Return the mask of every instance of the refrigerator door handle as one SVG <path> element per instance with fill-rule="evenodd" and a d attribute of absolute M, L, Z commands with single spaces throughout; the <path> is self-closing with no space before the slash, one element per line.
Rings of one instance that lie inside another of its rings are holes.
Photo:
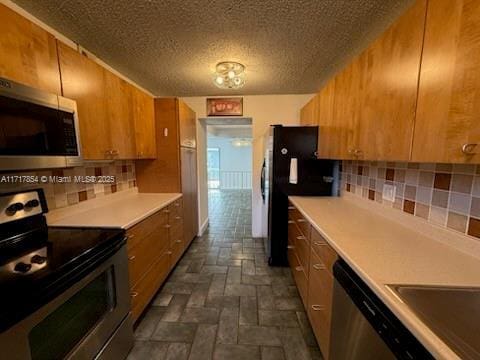
<path fill-rule="evenodd" d="M 261 171 L 261 193 L 264 204 L 265 202 L 265 179 L 266 167 L 265 160 L 264 160 Z"/>

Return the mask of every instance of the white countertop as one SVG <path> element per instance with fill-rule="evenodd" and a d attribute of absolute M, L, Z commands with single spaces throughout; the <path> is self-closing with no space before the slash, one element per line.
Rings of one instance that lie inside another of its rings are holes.
<path fill-rule="evenodd" d="M 392 209 L 359 199 L 354 202 L 350 195 L 339 197 L 300 197 L 294 196 L 289 198 L 298 209 L 325 238 L 336 251 L 384 302 L 431 353 L 435 358 L 446 359 L 458 359 L 457 355 L 424 324 L 404 303 L 384 285 L 393 284 L 464 286 L 480 287 L 480 241 L 430 224 L 425 221 Z"/>
<path fill-rule="evenodd" d="M 98 199 L 94 199 L 64 208 L 54 210 L 47 214 L 47 221 L 49 226 L 64 226 L 71 227 L 75 226 L 88 227 L 100 227 L 128 229 L 182 196 L 180 193 L 139 193 L 135 188 L 103 197 Z"/>

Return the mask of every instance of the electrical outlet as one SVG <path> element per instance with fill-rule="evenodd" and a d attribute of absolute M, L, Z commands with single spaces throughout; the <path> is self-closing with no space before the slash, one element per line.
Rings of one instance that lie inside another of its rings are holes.
<path fill-rule="evenodd" d="M 383 187 L 382 198 L 385 200 L 393 202 L 395 201 L 396 190 L 396 186 L 387 184 L 384 184 Z"/>

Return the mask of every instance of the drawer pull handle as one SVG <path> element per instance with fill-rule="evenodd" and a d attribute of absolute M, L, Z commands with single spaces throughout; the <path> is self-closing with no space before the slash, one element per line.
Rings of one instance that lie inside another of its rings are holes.
<path fill-rule="evenodd" d="M 130 294 L 132 298 L 134 298 L 138 296 L 138 292 L 131 292 L 131 294 Z"/>
<path fill-rule="evenodd" d="M 182 218 L 180 216 L 176 216 L 175 218 L 176 220 L 180 220 Z"/>
<path fill-rule="evenodd" d="M 295 210 L 295 207 L 294 206 L 290 206 L 289 205 L 288 210 Z"/>
<path fill-rule="evenodd" d="M 479 153 L 474 151 L 476 148 L 478 144 L 474 143 L 467 143 L 462 146 L 462 152 L 466 155 L 475 155 Z"/>
<path fill-rule="evenodd" d="M 180 206 L 180 203 L 176 202 L 178 203 L 175 203 L 175 206 L 178 207 Z"/>
<path fill-rule="evenodd" d="M 303 270 L 302 266 L 299 266 L 295 267 L 295 270 L 299 272 Z"/>
<path fill-rule="evenodd" d="M 167 227 L 167 229 L 171 227 L 171 225 L 170 224 L 166 224 L 165 227 L 166 229 Z"/>
<path fill-rule="evenodd" d="M 314 264 L 313 267 L 315 270 L 324 270 L 327 268 L 324 265 L 320 264 Z"/>
<path fill-rule="evenodd" d="M 296 239 L 299 240 L 306 240 L 306 237 L 304 236 L 297 236 Z"/>
<path fill-rule="evenodd" d="M 315 241 L 314 240 L 314 245 L 319 246 L 327 246 L 327 244 L 323 242 Z"/>
<path fill-rule="evenodd" d="M 289 219 L 288 224 L 293 224 L 296 222 L 294 220 L 290 220 Z"/>
<path fill-rule="evenodd" d="M 183 241 L 179 239 L 180 240 L 176 240 L 176 243 L 181 243 Z"/>
<path fill-rule="evenodd" d="M 293 249 L 296 248 L 292 245 L 289 245 L 288 244 L 287 249 Z"/>
<path fill-rule="evenodd" d="M 162 211 L 165 213 L 170 213 L 170 210 L 166 209 Z"/>
<path fill-rule="evenodd" d="M 324 306 L 318 305 L 313 305 L 311 306 L 314 311 L 322 311 L 324 310 Z"/>
<path fill-rule="evenodd" d="M 165 252 L 169 255 L 170 255 L 174 252 L 170 251 Z"/>
<path fill-rule="evenodd" d="M 307 221 L 304 219 L 298 219 L 296 220 L 300 223 L 303 223 Z"/>
<path fill-rule="evenodd" d="M 128 260 L 133 261 L 136 257 L 137 256 L 133 255 L 129 257 Z"/>
<path fill-rule="evenodd" d="M 134 234 L 130 234 L 129 236 L 128 234 L 128 239 L 131 239 L 135 237 L 135 235 Z"/>

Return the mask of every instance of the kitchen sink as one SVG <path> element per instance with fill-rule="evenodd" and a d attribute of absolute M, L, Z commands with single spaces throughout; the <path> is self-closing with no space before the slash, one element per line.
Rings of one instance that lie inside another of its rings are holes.
<path fill-rule="evenodd" d="M 387 287 L 397 295 L 429 328 L 463 359 L 480 359 L 480 288 L 454 287 L 427 286 L 405 285 L 387 285 Z"/>

